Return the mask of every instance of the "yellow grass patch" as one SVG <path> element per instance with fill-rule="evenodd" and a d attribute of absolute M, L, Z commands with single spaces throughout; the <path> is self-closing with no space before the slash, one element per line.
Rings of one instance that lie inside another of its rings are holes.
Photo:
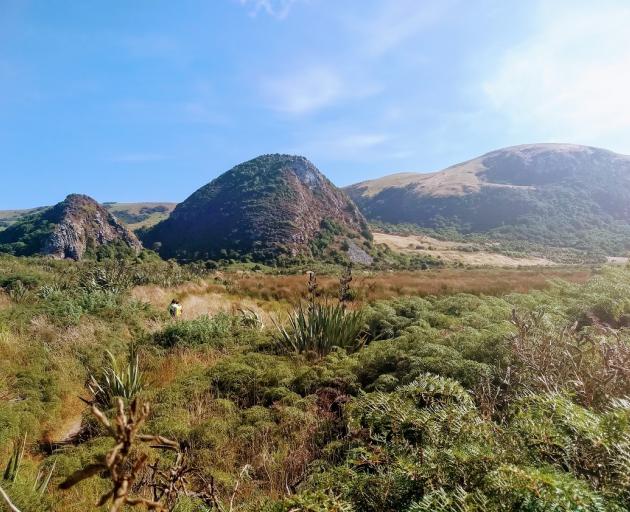
<path fill-rule="evenodd" d="M 548 259 L 536 257 L 528 257 L 518 258 L 496 253 L 480 250 L 476 250 L 474 245 L 470 244 L 439 240 L 428 236 L 414 235 L 405 236 L 382 233 L 373 233 L 375 243 L 386 245 L 394 251 L 411 254 L 427 255 L 442 259 L 445 263 L 460 263 L 473 266 L 513 267 L 528 266 L 552 266 L 557 264 Z"/>

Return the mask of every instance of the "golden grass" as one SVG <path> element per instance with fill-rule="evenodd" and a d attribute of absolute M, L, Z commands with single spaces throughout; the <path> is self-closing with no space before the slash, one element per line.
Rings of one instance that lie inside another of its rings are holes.
<path fill-rule="evenodd" d="M 385 244 L 394 251 L 408 254 L 425 255 L 441 259 L 444 263 L 459 263 L 476 267 L 512 267 L 535 266 L 557 266 L 554 262 L 545 258 L 532 256 L 524 257 L 514 257 L 503 254 L 481 250 L 479 246 L 475 244 L 441 240 L 423 235 L 411 235 L 405 236 L 383 233 L 374 233 L 374 241 L 378 244 Z"/>
<path fill-rule="evenodd" d="M 571 282 L 584 283 L 590 276 L 592 271 L 582 268 L 538 268 L 529 269 L 445 269 L 429 271 L 411 272 L 356 273 L 351 285 L 361 301 L 370 301 L 402 296 L 420 296 L 465 293 L 500 295 L 513 292 L 523 293 L 535 289 L 542 289 L 548 286 L 552 280 L 561 279 Z M 294 302 L 304 295 L 306 284 L 306 277 L 301 275 L 279 276 L 259 275 L 234 276 L 231 286 L 233 293 L 261 299 L 267 301 L 283 301 Z M 326 295 L 335 296 L 338 284 L 338 276 L 323 276 L 318 278 L 320 288 Z"/>

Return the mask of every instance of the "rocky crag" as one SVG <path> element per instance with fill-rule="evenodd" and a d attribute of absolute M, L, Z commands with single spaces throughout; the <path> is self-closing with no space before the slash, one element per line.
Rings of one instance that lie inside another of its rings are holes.
<path fill-rule="evenodd" d="M 49 208 L 24 217 L 0 233 L 0 251 L 21 255 L 29 255 L 40 254 L 59 259 L 70 259 L 79 260 L 89 253 L 97 251 L 100 247 L 111 244 L 118 244 L 139 252 L 142 246 L 136 236 L 101 205 L 93 199 L 85 195 L 71 194 L 63 201 Z"/>

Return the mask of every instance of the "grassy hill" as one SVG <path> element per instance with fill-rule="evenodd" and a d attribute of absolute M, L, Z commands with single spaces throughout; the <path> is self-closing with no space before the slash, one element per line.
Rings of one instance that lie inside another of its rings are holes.
<path fill-rule="evenodd" d="M 147 228 L 152 226 L 167 218 L 176 206 L 176 203 L 168 202 L 150 202 L 128 203 L 106 202 L 104 204 L 105 208 L 117 217 L 121 221 L 134 231 L 140 228 Z"/>
<path fill-rule="evenodd" d="M 37 208 L 26 209 L 10 210 L 0 210 L 0 231 L 4 229 L 26 215 L 27 215 L 41 211 L 48 207 L 39 207 Z"/>
<path fill-rule="evenodd" d="M 596 148 L 563 144 L 534 144 L 501 149 L 435 173 L 403 173 L 356 184 L 345 189 L 369 220 L 394 224 L 407 223 L 438 231 L 452 230 L 465 234 L 484 234 L 497 239 L 526 241 L 544 246 L 565 247 L 611 255 L 622 254 L 630 248 L 630 157 Z"/>

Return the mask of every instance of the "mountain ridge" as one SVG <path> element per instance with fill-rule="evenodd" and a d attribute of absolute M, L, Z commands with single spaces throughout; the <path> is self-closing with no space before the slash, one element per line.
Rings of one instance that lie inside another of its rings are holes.
<path fill-rule="evenodd" d="M 454 229 L 461 234 L 485 234 L 492 237 L 526 240 L 548 246 L 569 247 L 591 251 L 600 249 L 613 253 L 627 250 L 630 246 L 630 157 L 599 148 L 567 144 L 544 143 L 514 146 L 493 151 L 437 172 L 424 174 L 400 173 L 352 185 L 344 189 L 370 221 L 397 224 L 407 223 L 434 230 Z"/>

